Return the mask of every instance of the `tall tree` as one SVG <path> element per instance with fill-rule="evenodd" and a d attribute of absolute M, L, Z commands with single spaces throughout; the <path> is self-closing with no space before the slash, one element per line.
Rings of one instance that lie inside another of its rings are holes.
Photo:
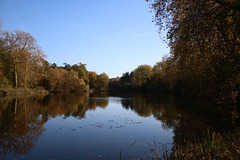
<path fill-rule="evenodd" d="M 155 19 L 156 23 L 160 28 L 160 30 L 167 29 L 168 33 L 169 46 L 171 47 L 171 53 L 183 75 L 190 80 L 191 86 L 200 92 L 206 92 L 210 91 L 210 94 L 217 96 L 218 98 L 232 103 L 236 102 L 236 98 L 240 90 L 240 27 L 240 0 L 187 0 L 189 1 L 182 0 L 146 0 L 151 3 L 152 8 L 155 12 Z"/>
<path fill-rule="evenodd" d="M 0 42 L 2 53 L 8 62 L 11 68 L 13 69 L 14 73 L 14 83 L 16 88 L 18 88 L 19 80 L 21 80 L 22 85 L 26 87 L 26 83 L 29 70 L 33 66 L 39 65 L 43 65 L 44 58 L 46 57 L 43 52 L 37 44 L 37 42 L 35 38 L 29 33 L 22 31 L 16 30 L 13 32 L 5 31 L 1 31 L 0 38 Z"/>

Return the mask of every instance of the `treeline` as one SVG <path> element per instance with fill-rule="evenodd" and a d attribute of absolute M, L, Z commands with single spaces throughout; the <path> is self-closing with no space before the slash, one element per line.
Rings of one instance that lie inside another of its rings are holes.
<path fill-rule="evenodd" d="M 213 97 L 220 103 L 239 103 L 240 95 L 240 25 L 240 0 L 203 0 L 195 1 L 191 0 L 187 1 L 183 0 L 174 1 L 162 0 L 148 1 L 155 15 L 155 23 L 159 26 L 159 30 L 167 30 L 167 39 L 170 50 L 170 56 L 154 66 L 150 80 L 141 86 L 150 86 L 151 89 L 155 90 L 164 83 L 163 90 L 174 91 L 180 94 L 190 94 L 202 96 Z M 137 69 L 131 75 L 134 80 L 134 74 L 139 70 Z M 137 86 L 133 79 L 132 82 L 133 86 Z"/>
<path fill-rule="evenodd" d="M 188 72 L 182 69 L 182 65 L 177 62 L 174 57 L 170 56 L 165 56 L 161 62 L 157 62 L 152 68 L 150 65 L 141 65 L 137 67 L 134 71 L 125 73 L 120 77 L 110 79 L 109 85 L 109 89 L 112 90 L 124 91 L 128 91 L 132 92 L 137 91 L 165 93 L 173 93 L 179 95 L 186 95 L 204 97 L 210 97 L 214 98 L 218 102 L 224 102 L 228 101 L 230 103 L 235 103 L 239 92 L 239 88 L 226 88 L 220 92 L 216 92 L 218 89 L 219 91 L 225 86 L 218 86 L 213 83 L 218 83 L 211 81 L 210 77 L 205 77 L 199 73 L 192 71 L 193 68 L 189 68 Z M 225 98 L 223 94 L 231 94 L 227 92 L 232 92 L 234 91 L 238 93 L 232 98 L 236 98 L 234 99 Z"/>
<path fill-rule="evenodd" d="M 89 89 L 106 90 L 108 86 L 109 77 L 104 73 L 99 75 L 95 72 L 91 72 L 86 69 L 86 65 L 81 63 L 72 65 L 72 66 L 64 62 L 64 67 L 58 67 L 55 63 L 51 64 L 46 60 L 46 56 L 38 45 L 36 39 L 29 33 L 23 31 L 15 30 L 14 32 L 2 30 L 0 30 L 0 89 L 18 88 L 45 89 L 51 92 L 78 92 L 85 91 Z"/>
<path fill-rule="evenodd" d="M 99 75 L 95 72 L 88 71 L 86 68 L 86 65 L 81 63 L 72 65 L 72 67 L 70 64 L 64 63 L 64 67 L 59 67 L 54 63 L 51 65 L 47 64 L 46 69 L 45 67 L 46 72 L 37 78 L 40 78 L 39 83 L 37 83 L 37 86 L 41 86 L 51 92 L 75 92 L 88 91 L 89 89 L 102 90 L 106 90 L 108 89 L 108 85 L 109 79 L 107 74 L 103 73 Z"/>
<path fill-rule="evenodd" d="M 184 81 L 179 76 L 181 73 L 173 62 L 173 59 L 170 57 L 164 57 L 162 61 L 157 63 L 152 67 L 149 65 L 141 65 L 137 67 L 134 71 L 125 73 L 120 77 L 110 79 L 109 85 L 109 89 L 112 90 L 128 91 L 132 92 L 137 91 L 147 91 L 151 92 L 168 93 L 174 93 L 184 95 L 195 95 L 199 94 L 196 90 L 194 91 L 193 87 L 191 87 L 189 83 L 185 81 L 184 83 L 180 81 Z"/>
<path fill-rule="evenodd" d="M 193 66 L 188 68 L 188 70 L 183 69 L 181 64 L 172 56 L 164 57 L 162 61 L 158 62 L 152 67 L 149 65 L 141 65 L 137 67 L 134 71 L 125 73 L 120 77 L 110 79 L 109 84 L 109 89 L 112 90 L 133 92 L 137 92 L 141 91 L 146 92 L 171 93 L 179 95 L 183 95 L 203 97 L 211 97 L 219 103 L 226 103 L 230 104 L 235 103 L 239 103 L 239 93 L 240 91 L 239 86 L 239 82 L 235 83 L 231 81 L 226 84 L 226 80 L 221 82 L 222 86 L 218 84 L 220 80 L 218 79 L 212 80 L 211 76 L 205 76 L 206 73 L 194 71 L 195 67 Z M 205 72 L 209 72 L 210 68 L 206 68 Z M 221 73 L 224 75 L 230 73 Z M 206 67 L 205 65 L 201 67 Z M 199 64 L 200 65 L 204 64 Z M 201 66 L 196 66 L 197 67 Z"/>

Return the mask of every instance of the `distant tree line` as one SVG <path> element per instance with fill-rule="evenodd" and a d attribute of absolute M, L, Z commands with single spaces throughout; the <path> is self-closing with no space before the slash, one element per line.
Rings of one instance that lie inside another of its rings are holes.
<path fill-rule="evenodd" d="M 149 83 L 147 83 L 151 80 L 152 72 L 152 67 L 148 65 L 140 65 L 140 66 L 130 73 L 128 72 L 125 73 L 120 77 L 110 79 L 109 84 L 109 89 L 112 90 L 133 91 L 139 91 L 144 90 L 149 87 Z"/>
<path fill-rule="evenodd" d="M 167 57 L 162 59 L 164 60 L 162 61 L 157 63 L 152 67 L 149 65 L 142 65 L 138 66 L 135 70 L 129 73 L 130 72 L 122 73 L 124 74 L 120 77 L 110 79 L 109 84 L 109 89 L 112 90 L 128 91 L 132 92 L 145 91 L 154 92 L 167 93 L 171 92 L 178 93 L 177 89 L 178 87 L 176 81 L 175 68 L 170 64 L 171 58 Z"/>
<path fill-rule="evenodd" d="M 85 91 L 91 89 L 102 90 L 106 90 L 108 89 L 108 85 L 109 79 L 107 74 L 103 73 L 99 75 L 95 72 L 87 71 L 86 66 L 86 64 L 82 64 L 82 63 L 71 65 L 66 63 L 65 62 L 63 68 L 62 66 L 58 67 L 54 62 L 52 65 L 47 64 L 47 66 L 45 74 L 42 80 L 42 84 L 39 84 L 43 86 L 43 87 L 51 92 L 74 92 Z"/>
<path fill-rule="evenodd" d="M 107 90 L 109 78 L 105 73 L 99 75 L 95 72 L 91 72 L 86 70 L 86 65 L 81 63 L 72 65 L 65 63 L 63 67 L 58 67 L 55 63 L 51 64 L 45 60 L 46 56 L 38 45 L 36 39 L 29 33 L 22 31 L 16 30 L 12 32 L 0 29 L 0 88 L 30 88 L 34 89 L 39 88 L 43 88 L 52 92 L 78 92 L 88 90 L 88 89 Z"/>

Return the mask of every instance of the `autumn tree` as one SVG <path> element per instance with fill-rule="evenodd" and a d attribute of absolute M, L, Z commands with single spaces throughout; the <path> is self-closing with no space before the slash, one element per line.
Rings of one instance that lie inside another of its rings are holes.
<path fill-rule="evenodd" d="M 88 75 L 86 67 L 86 64 L 78 63 L 79 64 L 74 64 L 72 67 L 73 70 L 77 72 L 78 72 L 78 77 L 83 79 L 86 84 L 90 83 L 89 82 Z"/>
<path fill-rule="evenodd" d="M 41 49 L 38 45 L 36 39 L 29 33 L 23 31 L 15 30 L 14 32 L 6 31 L 1 29 L 1 18 L 0 21 L 0 88 L 8 88 L 13 87 L 17 88 L 21 87 L 36 88 L 44 88 L 52 92 L 74 92 L 85 91 L 89 89 L 89 77 L 88 72 L 86 68 L 86 64 L 79 63 L 72 66 L 68 63 L 64 63 L 64 67 L 59 66 L 55 63 L 51 64 L 45 60 L 45 56 L 46 57 Z M 97 88 L 97 75 L 93 73 L 94 74 L 90 74 L 91 82 L 92 87 Z M 105 79 L 100 76 L 100 83 L 103 83 L 103 88 L 107 87 L 105 86 Z"/>
<path fill-rule="evenodd" d="M 37 42 L 35 38 L 29 33 L 23 31 L 15 30 L 14 32 L 4 31 L 1 30 L 0 36 L 1 62 L 3 62 L 4 63 L 2 69 L 5 75 L 6 75 L 10 78 L 14 78 L 9 80 L 16 86 L 14 87 L 18 88 L 18 85 L 22 86 L 27 87 L 27 82 L 30 70 L 36 68 L 36 65 L 43 65 L 44 58 L 46 57 L 41 49 L 37 44 Z"/>
<path fill-rule="evenodd" d="M 62 68 L 50 68 L 48 72 L 46 72 L 45 88 L 51 92 L 80 92 L 85 90 L 85 83 L 83 79 L 78 77 L 78 72 L 76 72 L 72 69 L 69 71 L 66 70 Z"/>
<path fill-rule="evenodd" d="M 95 89 L 97 84 L 97 73 L 95 72 L 88 72 L 89 85 L 90 89 Z"/>
<path fill-rule="evenodd" d="M 47 72 L 45 76 L 46 76 L 46 81 L 44 85 L 45 88 L 50 91 L 50 92 L 55 91 L 57 90 L 57 86 L 58 86 L 62 83 L 61 76 L 58 69 L 56 68 L 50 68 L 48 72 Z"/>
<path fill-rule="evenodd" d="M 183 0 L 170 0 L 148 0 L 155 13 L 155 20 L 161 31 L 165 28 L 168 32 L 167 36 L 173 57 L 177 65 L 185 79 L 188 79 L 191 86 L 203 96 L 206 95 L 213 95 L 222 101 L 227 101 L 231 103 L 235 103 L 240 90 L 240 40 L 240 4 L 239 0 L 191 0 L 187 1 Z"/>

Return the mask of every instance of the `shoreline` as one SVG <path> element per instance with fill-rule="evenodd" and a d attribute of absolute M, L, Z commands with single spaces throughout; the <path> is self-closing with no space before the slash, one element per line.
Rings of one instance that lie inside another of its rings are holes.
<path fill-rule="evenodd" d="M 0 91 L 0 97 L 8 96 L 13 95 L 29 95 L 44 94 L 49 94 L 49 91 L 42 89 L 38 89 L 22 88 L 18 89 L 12 88 L 1 88 Z"/>

